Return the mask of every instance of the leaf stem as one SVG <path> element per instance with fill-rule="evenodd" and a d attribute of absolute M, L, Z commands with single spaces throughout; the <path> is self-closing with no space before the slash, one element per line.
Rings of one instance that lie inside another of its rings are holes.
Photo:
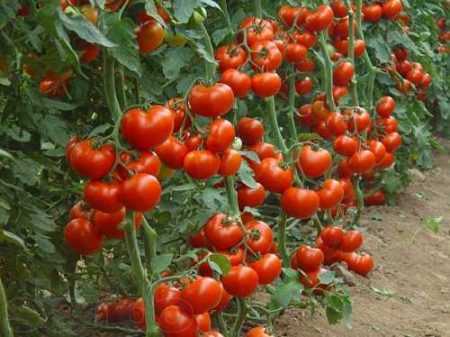
<path fill-rule="evenodd" d="M 231 21 L 229 13 L 228 8 L 227 0 L 220 0 L 220 6 L 224 15 L 226 22 L 231 32 L 234 33 L 234 29 Z"/>
<path fill-rule="evenodd" d="M 363 195 L 360 186 L 360 176 L 355 176 L 353 179 L 352 183 L 354 187 L 356 196 L 357 206 L 357 210 L 352 220 L 351 225 L 352 226 L 356 225 L 359 221 L 361 216 L 362 211 L 364 207 Z"/>
<path fill-rule="evenodd" d="M 355 24 L 354 16 L 354 12 L 348 0 L 345 0 L 345 4 L 349 13 L 348 17 L 349 23 L 349 38 L 348 57 L 350 61 L 356 70 L 355 63 L 355 35 L 354 22 Z M 359 106 L 359 102 L 357 88 L 356 73 L 351 81 L 350 88 L 353 106 Z"/>
<path fill-rule="evenodd" d="M 248 312 L 248 308 L 247 303 L 245 299 L 237 299 L 237 307 L 238 305 L 237 317 L 232 329 L 230 337 L 239 337 L 242 326 L 246 318 Z"/>
<path fill-rule="evenodd" d="M 283 267 L 288 268 L 290 265 L 290 261 L 289 254 L 286 247 L 286 232 L 287 214 L 283 211 L 280 216 L 280 220 L 278 224 L 278 249 L 280 254 L 282 258 L 282 263 Z"/>
<path fill-rule="evenodd" d="M 288 149 L 281 134 L 281 132 L 278 124 L 276 111 L 275 100 L 274 96 L 271 96 L 266 99 L 268 116 L 271 129 L 274 135 L 275 139 L 275 144 L 279 150 L 280 150 L 284 153 L 288 153 Z"/>
<path fill-rule="evenodd" d="M 293 142 L 296 142 L 298 137 L 296 128 L 294 112 L 295 110 L 295 94 L 296 96 L 295 87 L 295 76 L 291 76 L 290 75 L 288 85 L 289 83 L 289 97 L 288 114 L 287 112 L 288 119 L 288 123 L 290 135 L 291 139 L 292 137 Z M 292 65 L 291 69 L 292 73 L 294 71 L 293 67 Z"/>
<path fill-rule="evenodd" d="M 201 22 L 200 27 L 203 33 L 203 37 L 206 49 L 206 51 L 209 55 L 209 57 L 212 61 L 214 58 L 214 49 L 208 32 L 203 22 L 202 24 Z M 216 71 L 216 63 L 211 61 L 207 59 L 205 59 L 205 64 L 206 80 L 208 84 L 212 84 L 214 80 L 214 76 Z"/>
<path fill-rule="evenodd" d="M 254 0 L 255 16 L 258 18 L 262 18 L 263 14 L 262 11 L 262 7 L 261 0 Z"/>
<path fill-rule="evenodd" d="M 334 101 L 333 92 L 333 69 L 332 62 L 328 53 L 326 45 L 326 34 L 323 30 L 319 34 L 319 39 L 322 57 L 324 62 L 324 74 L 325 88 L 327 103 L 331 110 L 338 111 Z"/>
<path fill-rule="evenodd" d="M 6 337 L 13 337 L 13 333 L 10 325 L 8 313 L 8 307 L 7 300 L 2 281 L 1 276 L 0 278 L 0 330 L 1 336 Z"/>

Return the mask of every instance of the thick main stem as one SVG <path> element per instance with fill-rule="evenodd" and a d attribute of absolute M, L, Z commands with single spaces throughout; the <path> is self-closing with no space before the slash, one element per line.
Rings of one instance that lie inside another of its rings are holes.
<path fill-rule="evenodd" d="M 262 7 L 261 0 L 254 0 L 255 17 L 256 16 L 258 18 L 262 18 L 263 15 L 262 11 Z"/>
<path fill-rule="evenodd" d="M 214 59 L 214 49 L 208 32 L 204 24 L 202 23 L 201 22 L 200 27 L 203 33 L 203 39 L 205 44 L 206 50 L 209 55 L 210 59 Z M 205 64 L 206 80 L 208 84 L 212 84 L 214 77 L 216 69 L 216 64 L 209 61 L 205 59 Z"/>
<path fill-rule="evenodd" d="M 291 265 L 290 264 L 289 254 L 286 247 L 286 232 L 287 214 L 283 211 L 280 216 L 280 220 L 278 224 L 278 250 L 280 254 L 282 259 L 282 263 L 283 267 L 287 268 Z"/>
<path fill-rule="evenodd" d="M 239 219 L 240 215 L 238 204 L 236 191 L 235 187 L 234 178 L 233 176 L 229 176 L 224 179 L 227 196 L 228 201 L 231 209 L 235 218 Z"/>
<path fill-rule="evenodd" d="M 349 41 L 348 56 L 350 61 L 356 70 L 355 63 L 355 37 L 354 22 L 355 24 L 354 17 L 354 13 L 348 1 L 346 0 L 345 3 L 347 7 L 349 15 L 348 19 L 349 21 Z M 351 81 L 350 88 L 353 106 L 359 106 L 359 102 L 357 88 L 357 84 L 356 73 Z"/>
<path fill-rule="evenodd" d="M 288 117 L 288 124 L 290 136 L 295 144 L 296 141 L 297 143 L 298 138 L 296 126 L 295 122 L 295 118 L 294 114 L 295 110 L 295 78 L 292 73 L 292 75 L 289 79 L 289 101 L 287 117 Z M 291 67 L 291 71 L 293 74 L 294 70 L 293 67 Z"/>
<path fill-rule="evenodd" d="M 288 149 L 281 134 L 281 132 L 278 124 L 275 104 L 275 100 L 274 96 L 271 96 L 266 99 L 267 105 L 267 111 L 270 124 L 273 133 L 275 138 L 275 144 L 279 150 L 280 150 L 284 153 L 287 153 Z"/>
<path fill-rule="evenodd" d="M 239 337 L 242 326 L 246 318 L 248 311 L 247 303 L 245 299 L 237 299 L 238 308 L 237 317 L 232 329 L 230 337 Z"/>
<path fill-rule="evenodd" d="M 13 337 L 13 334 L 12 329 L 10 325 L 8 313 L 8 307 L 7 300 L 2 281 L 0 276 L 0 332 L 2 337 Z"/>
<path fill-rule="evenodd" d="M 357 204 L 357 210 L 352 220 L 351 225 L 352 226 L 356 225 L 359 221 L 364 207 L 364 203 L 363 196 L 360 186 L 360 176 L 355 176 L 352 182 L 353 186 L 354 186 Z"/>
<path fill-rule="evenodd" d="M 321 31 L 319 35 L 319 39 L 322 57 L 324 62 L 324 75 L 325 87 L 327 103 L 331 110 L 336 111 L 337 109 L 334 101 L 333 92 L 333 69 L 332 62 L 328 53 L 326 43 L 326 36 L 324 31 Z"/>

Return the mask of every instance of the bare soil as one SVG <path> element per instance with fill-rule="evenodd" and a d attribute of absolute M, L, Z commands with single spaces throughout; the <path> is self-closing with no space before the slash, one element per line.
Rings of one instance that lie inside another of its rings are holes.
<path fill-rule="evenodd" d="M 412 184 L 398 195 L 394 206 L 373 207 L 366 210 L 360 225 L 366 230 L 364 250 L 374 255 L 377 267 L 367 278 L 356 276 L 356 285 L 350 288 L 353 300 L 353 320 L 351 330 L 343 325 L 329 326 L 323 313 L 317 313 L 313 318 L 306 310 L 290 310 L 278 320 L 276 337 L 370 337 L 374 336 L 405 337 L 450 337 L 450 142 L 441 140 L 442 149 L 435 154 L 435 168 L 422 174 L 415 172 Z M 426 220 L 442 217 L 439 231 L 435 233 L 424 225 Z"/>

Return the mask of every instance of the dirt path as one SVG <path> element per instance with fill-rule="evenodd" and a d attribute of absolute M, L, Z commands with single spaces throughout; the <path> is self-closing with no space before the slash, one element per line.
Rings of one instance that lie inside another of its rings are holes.
<path fill-rule="evenodd" d="M 370 337 L 374 336 L 405 337 L 450 337 L 450 142 L 443 142 L 443 150 L 436 153 L 435 162 L 436 167 L 422 176 L 414 175 L 412 184 L 398 196 L 397 205 L 392 207 L 378 207 L 367 210 L 361 224 L 366 230 L 366 240 L 363 248 L 375 256 L 377 267 L 367 280 L 358 276 L 356 285 L 350 289 L 353 296 L 353 317 L 352 330 L 340 325 L 330 327 L 322 314 L 311 319 L 308 312 L 297 310 L 290 311 L 279 320 L 277 337 Z M 436 234 L 425 227 L 424 220 L 443 217 L 439 230 Z M 375 216 L 383 221 L 373 220 Z"/>

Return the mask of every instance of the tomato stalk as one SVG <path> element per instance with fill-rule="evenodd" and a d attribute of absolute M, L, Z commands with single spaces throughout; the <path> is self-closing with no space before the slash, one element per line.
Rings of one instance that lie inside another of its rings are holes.
<path fill-rule="evenodd" d="M 338 110 L 335 104 L 332 89 L 333 91 L 333 67 L 332 62 L 328 53 L 326 43 L 326 36 L 324 31 L 321 31 L 319 35 L 319 39 L 321 51 L 322 56 L 324 64 L 324 75 L 325 87 L 327 103 L 331 110 L 336 111 Z"/>
<path fill-rule="evenodd" d="M 359 222 L 364 205 L 363 195 L 360 186 L 360 176 L 356 176 L 352 179 L 352 183 L 354 187 L 356 197 L 357 205 L 357 210 L 353 218 L 350 226 L 354 226 L 355 225 Z"/>
<path fill-rule="evenodd" d="M 291 76 L 290 75 L 288 84 L 289 86 L 289 95 L 288 99 L 289 101 L 287 117 L 288 115 L 288 123 L 290 135 L 293 141 L 296 142 L 298 138 L 297 133 L 295 122 L 294 111 L 295 113 L 295 76 Z M 291 70 L 294 73 L 294 69 L 292 65 Z"/>
<path fill-rule="evenodd" d="M 354 17 L 354 13 L 352 8 L 350 5 L 348 0 L 345 0 L 344 2 L 349 14 L 348 16 L 349 24 L 349 38 L 348 57 L 354 68 L 356 69 L 355 64 L 355 55 L 354 50 L 355 42 Z M 359 102 L 357 89 L 357 85 L 356 74 L 355 75 L 351 82 L 350 86 L 352 101 L 353 106 L 359 106 Z M 359 30 L 362 28 L 358 26 Z"/>
<path fill-rule="evenodd" d="M 228 332 L 225 320 L 224 319 L 222 312 L 217 312 L 219 313 L 214 314 L 213 319 L 215 324 L 224 337 L 228 337 Z"/>
<path fill-rule="evenodd" d="M 157 233 L 150 225 L 144 215 L 143 218 L 144 239 L 144 243 L 145 253 L 147 265 L 147 270 L 150 275 L 150 280 L 157 279 L 159 278 L 159 274 L 153 272 L 154 268 L 153 267 L 153 262 L 156 256 Z"/>
<path fill-rule="evenodd" d="M 12 329 L 10 325 L 8 313 L 8 307 L 7 300 L 2 281 L 0 276 L 0 330 L 1 336 L 6 337 L 13 337 L 13 334 Z"/>
<path fill-rule="evenodd" d="M 263 14 L 262 11 L 262 7 L 261 0 L 254 0 L 255 16 L 258 18 L 262 18 Z"/>
<path fill-rule="evenodd" d="M 122 65 L 118 65 L 118 80 L 116 83 L 116 87 L 118 94 L 118 99 L 119 105 L 122 109 L 126 107 L 127 105 L 125 90 L 124 86 L 125 80 L 124 70 Z"/>
<path fill-rule="evenodd" d="M 288 153 L 288 149 L 285 143 L 278 124 L 276 112 L 275 100 L 274 96 L 271 96 L 266 99 L 268 115 L 270 126 L 275 138 L 275 144 L 279 150 L 280 150 L 284 153 Z"/>
<path fill-rule="evenodd" d="M 235 186 L 234 177 L 232 176 L 228 176 L 224 178 L 224 180 L 227 196 L 228 201 L 234 217 L 236 218 L 236 220 L 240 221 L 240 214 L 238 204 L 236 191 Z"/>
<path fill-rule="evenodd" d="M 289 254 L 286 247 L 286 232 L 287 214 L 283 211 L 280 216 L 280 220 L 278 224 L 278 250 L 280 254 L 282 259 L 282 263 L 283 267 L 287 267 L 286 268 L 290 266 L 290 261 Z"/>
<path fill-rule="evenodd" d="M 230 337 L 239 337 L 242 326 L 247 316 L 248 310 L 249 310 L 247 304 L 246 300 L 239 298 L 241 299 L 237 299 L 237 307 L 238 305 L 237 317 L 232 329 Z"/>
<path fill-rule="evenodd" d="M 204 24 L 205 23 L 202 23 L 199 25 L 202 31 L 204 36 L 203 37 L 207 53 L 209 54 L 209 56 L 213 61 L 214 57 L 214 49 L 208 32 Z M 214 76 L 216 71 L 216 64 L 212 62 L 211 62 L 207 59 L 205 59 L 205 64 L 206 80 L 208 84 L 212 84 L 214 80 Z"/>

